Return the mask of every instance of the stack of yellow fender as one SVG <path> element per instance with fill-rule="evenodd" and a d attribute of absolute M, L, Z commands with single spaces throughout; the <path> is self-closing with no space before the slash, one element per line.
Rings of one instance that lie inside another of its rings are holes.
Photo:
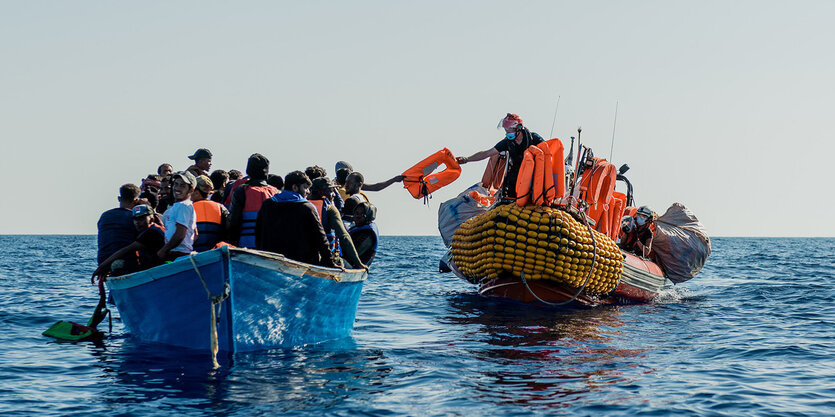
<path fill-rule="evenodd" d="M 623 257 L 617 245 L 608 236 L 593 230 L 594 242 L 587 227 L 565 212 L 554 208 L 539 206 L 520 207 L 512 204 L 497 207 L 485 213 L 465 221 L 453 235 L 452 249 L 453 259 L 460 272 L 470 279 L 495 278 L 505 271 L 519 277 L 523 272 L 526 279 L 536 280 L 541 279 L 550 280 L 579 289 L 588 278 L 584 291 L 593 294 L 605 294 L 611 292 L 617 285 L 623 269 Z"/>

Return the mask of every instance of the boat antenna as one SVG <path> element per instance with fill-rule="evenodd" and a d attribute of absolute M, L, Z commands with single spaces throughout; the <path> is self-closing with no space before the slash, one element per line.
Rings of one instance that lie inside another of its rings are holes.
<path fill-rule="evenodd" d="M 549 138 L 553 138 L 553 132 L 555 125 L 555 121 L 556 123 L 558 109 L 561 96 L 558 95 L 558 97 L 554 114 L 552 124 L 551 130 L 549 134 Z"/>
<path fill-rule="evenodd" d="M 609 161 L 610 163 L 612 160 L 613 152 L 613 148 L 615 137 L 616 125 L 619 101 L 616 101 L 616 106 L 614 115 L 613 130 L 611 143 Z"/>

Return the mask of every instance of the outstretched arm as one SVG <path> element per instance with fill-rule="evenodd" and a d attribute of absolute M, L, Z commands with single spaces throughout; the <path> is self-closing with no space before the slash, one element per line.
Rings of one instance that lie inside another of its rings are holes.
<path fill-rule="evenodd" d="M 109 267 L 115 260 L 120 259 L 129 253 L 134 252 L 138 250 L 142 250 L 145 248 L 143 244 L 135 241 L 129 245 L 124 247 L 113 254 L 101 263 L 98 267 L 93 273 L 93 277 L 99 276 L 103 276 L 107 271 Z"/>
<path fill-rule="evenodd" d="M 399 175 L 388 180 L 381 182 L 373 184 L 364 184 L 361 189 L 364 191 L 380 191 L 386 188 L 396 182 L 402 182 L 405 176 Z"/>
<path fill-rule="evenodd" d="M 481 160 L 486 159 L 490 157 L 499 153 L 494 147 L 483 151 L 478 152 L 468 157 L 461 157 L 455 158 L 459 164 L 464 164 L 468 162 L 480 161 Z"/>

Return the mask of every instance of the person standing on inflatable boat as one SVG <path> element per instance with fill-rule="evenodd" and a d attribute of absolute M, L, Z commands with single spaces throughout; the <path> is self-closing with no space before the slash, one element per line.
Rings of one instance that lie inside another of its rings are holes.
<path fill-rule="evenodd" d="M 468 157 L 460 157 L 456 158 L 459 164 L 463 164 L 470 162 L 478 161 L 489 158 L 502 152 L 507 152 L 508 156 L 508 164 L 507 173 L 504 180 L 502 188 L 502 197 L 512 199 L 516 197 L 516 191 L 515 189 L 519 168 L 523 160 L 524 154 L 528 147 L 538 145 L 544 141 L 540 135 L 525 128 L 522 120 L 518 115 L 514 114 L 508 113 L 500 122 L 497 128 L 503 128 L 506 133 L 505 137 L 492 148 L 478 152 Z"/>

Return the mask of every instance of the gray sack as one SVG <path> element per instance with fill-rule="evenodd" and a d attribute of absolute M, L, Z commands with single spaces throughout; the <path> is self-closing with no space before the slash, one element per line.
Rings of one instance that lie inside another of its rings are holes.
<path fill-rule="evenodd" d="M 456 197 L 445 202 L 440 205 L 438 213 L 438 228 L 445 244 L 448 248 L 451 244 L 454 232 L 463 222 L 482 213 L 486 212 L 488 208 L 475 200 L 469 195 L 471 191 L 477 191 L 482 194 L 488 195 L 488 191 L 477 184 L 470 187 Z"/>
<path fill-rule="evenodd" d="M 670 280 L 675 283 L 680 283 L 692 279 L 703 267 L 711 251 L 710 240 L 704 227 L 690 210 L 680 203 L 674 203 L 656 222 L 656 230 L 652 242 L 652 250 L 657 260 Z"/>

